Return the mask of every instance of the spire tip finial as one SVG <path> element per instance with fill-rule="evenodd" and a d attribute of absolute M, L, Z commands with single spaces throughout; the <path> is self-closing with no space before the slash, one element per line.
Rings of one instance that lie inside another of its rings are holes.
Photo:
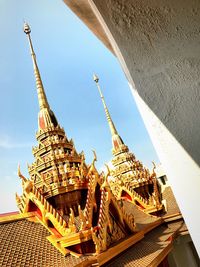
<path fill-rule="evenodd" d="M 99 79 L 97 75 L 95 74 L 93 74 L 93 79 L 97 84 L 99 80 Z"/>
<path fill-rule="evenodd" d="M 29 23 L 24 22 L 24 25 L 23 29 L 25 34 L 30 34 L 31 30 L 29 25 L 27 24 Z"/>

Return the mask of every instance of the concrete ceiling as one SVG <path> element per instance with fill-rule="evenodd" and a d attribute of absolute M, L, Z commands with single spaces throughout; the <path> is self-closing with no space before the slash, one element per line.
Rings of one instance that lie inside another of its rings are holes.
<path fill-rule="evenodd" d="M 89 1 L 83 0 L 63 0 L 68 7 L 85 23 L 88 27 L 104 44 L 114 55 L 114 52 L 110 43 L 101 25 L 97 19 L 95 15 L 88 2 Z"/>

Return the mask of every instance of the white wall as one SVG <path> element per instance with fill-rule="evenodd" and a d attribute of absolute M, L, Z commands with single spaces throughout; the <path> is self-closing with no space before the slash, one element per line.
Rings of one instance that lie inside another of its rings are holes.
<path fill-rule="evenodd" d="M 110 41 L 126 75 L 137 104 L 161 161 L 165 169 L 175 195 L 188 227 L 197 250 L 200 256 L 200 233 L 199 229 L 200 219 L 199 205 L 200 201 L 200 86 L 200 0 L 165 0 L 161 1 L 153 0 L 109 0 L 105 1 L 95 0 L 88 0 L 93 10 L 103 27 Z"/>

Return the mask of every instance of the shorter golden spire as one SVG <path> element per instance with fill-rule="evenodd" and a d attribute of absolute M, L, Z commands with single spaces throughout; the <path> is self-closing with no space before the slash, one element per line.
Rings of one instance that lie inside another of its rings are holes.
<path fill-rule="evenodd" d="M 106 115 L 107 120 L 109 125 L 112 136 L 114 135 L 118 135 L 117 131 L 113 122 L 111 118 L 110 114 L 106 105 L 104 97 L 101 90 L 98 81 L 99 83 L 99 79 L 97 75 L 95 74 L 93 74 L 93 78 L 97 86 L 98 90 L 100 94 L 101 99 L 103 104 Z"/>
<path fill-rule="evenodd" d="M 43 85 L 40 74 L 37 64 L 36 57 L 33 47 L 30 34 L 31 32 L 30 26 L 26 23 L 24 23 L 24 31 L 28 38 L 30 49 L 32 59 L 33 63 L 34 73 L 36 81 L 36 85 L 37 89 L 38 98 L 40 110 L 44 108 L 46 108 L 50 109 L 46 96 Z"/>

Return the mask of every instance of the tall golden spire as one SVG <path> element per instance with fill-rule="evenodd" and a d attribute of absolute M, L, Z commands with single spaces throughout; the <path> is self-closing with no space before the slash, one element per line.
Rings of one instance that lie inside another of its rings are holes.
<path fill-rule="evenodd" d="M 107 120 L 109 125 L 112 136 L 114 135 L 118 135 L 117 131 L 110 115 L 109 111 L 105 102 L 105 100 L 99 85 L 99 79 L 97 75 L 95 74 L 94 73 L 93 78 L 97 86 L 98 90 L 100 94 L 101 99 L 103 104 L 106 115 Z"/>
<path fill-rule="evenodd" d="M 58 124 L 57 120 L 52 110 L 51 110 L 49 105 L 47 99 L 44 89 L 40 74 L 39 69 L 37 65 L 36 56 L 33 48 L 32 41 L 30 36 L 31 30 L 28 24 L 26 23 L 24 23 L 24 31 L 26 34 L 28 38 L 30 49 L 32 59 L 33 63 L 34 73 L 36 81 L 36 85 L 37 89 L 38 99 L 40 111 L 38 115 L 38 125 L 40 129 L 44 129 L 49 127 L 54 126 L 56 127 Z"/>
<path fill-rule="evenodd" d="M 93 78 L 97 86 L 103 104 L 107 119 L 111 133 L 112 137 L 112 141 L 113 149 L 112 151 L 114 155 L 115 154 L 121 151 L 124 146 L 123 140 L 122 140 L 117 131 L 111 117 L 106 104 L 105 101 L 104 97 L 101 90 L 98 82 L 99 80 L 99 78 L 94 73 Z M 127 150 L 127 147 L 126 148 Z"/>
<path fill-rule="evenodd" d="M 33 63 L 34 73 L 36 81 L 36 85 L 37 89 L 38 98 L 40 110 L 44 108 L 50 109 L 46 96 L 43 85 L 40 74 L 37 64 L 36 57 L 33 47 L 32 43 L 31 36 L 30 37 L 31 30 L 28 24 L 26 23 L 24 23 L 24 31 L 26 34 L 28 38 L 30 49 L 32 59 Z"/>

